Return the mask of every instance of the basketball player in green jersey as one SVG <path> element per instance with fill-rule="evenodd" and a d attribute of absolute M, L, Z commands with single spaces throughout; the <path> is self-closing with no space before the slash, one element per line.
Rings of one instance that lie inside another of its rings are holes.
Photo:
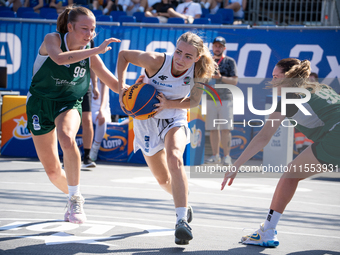
<path fill-rule="evenodd" d="M 291 162 L 287 165 L 287 171 L 284 172 L 277 185 L 266 220 L 257 231 L 250 235 L 244 236 L 240 239 L 242 243 L 270 247 L 274 247 L 279 245 L 276 228 L 281 215 L 292 198 L 300 181 L 318 173 L 328 171 L 336 171 L 340 161 L 340 97 L 333 89 L 326 85 L 308 81 L 311 70 L 310 63 L 308 60 L 301 61 L 294 58 L 283 59 L 277 63 L 273 71 L 273 75 L 272 86 L 277 87 L 279 96 L 283 87 L 300 88 L 304 88 L 309 90 L 311 95 L 310 99 L 302 105 L 311 115 L 307 115 L 299 108 L 294 104 L 287 105 L 285 114 L 281 113 L 281 102 L 279 102 L 276 110 L 268 118 L 277 121 L 267 121 L 261 130 L 254 138 L 233 165 L 233 171 L 226 173 L 222 185 L 222 191 L 226 184 L 231 185 L 235 177 L 240 166 L 246 162 L 264 147 L 275 133 L 282 121 L 287 117 L 294 125 L 297 123 L 296 128 L 308 138 L 315 142 L 308 147 Z M 306 96 L 293 93 L 287 93 L 287 98 L 300 98 Z"/>
<path fill-rule="evenodd" d="M 116 78 L 105 66 L 98 54 L 104 53 L 111 49 L 108 44 L 121 41 L 113 38 L 107 39 L 98 47 L 90 48 L 88 43 L 94 38 L 96 24 L 94 15 L 89 9 L 82 7 L 67 7 L 64 12 L 59 15 L 57 22 L 57 32 L 46 35 L 40 47 L 33 69 L 33 76 L 27 99 L 27 127 L 32 134 L 33 141 L 39 158 L 51 182 L 64 193 L 68 194 L 69 198 L 65 215 L 65 220 L 74 223 L 82 223 L 87 219 L 83 210 L 84 199 L 81 195 L 79 186 L 81 159 L 75 138 L 81 122 L 81 106 L 82 98 L 88 89 L 90 80 L 90 68 L 95 72 L 97 76 L 107 84 L 113 91 L 118 92 L 118 83 Z M 58 138 L 64 157 L 64 170 L 62 170 L 58 154 L 57 140 Z"/>

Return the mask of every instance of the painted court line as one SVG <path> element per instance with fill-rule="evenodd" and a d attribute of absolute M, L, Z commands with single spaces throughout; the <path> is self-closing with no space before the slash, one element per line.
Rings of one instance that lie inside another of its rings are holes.
<path fill-rule="evenodd" d="M 164 221 L 152 220 L 148 219 L 134 218 L 121 217 L 107 216 L 91 215 L 87 215 L 91 217 L 104 218 L 109 218 L 123 220 L 133 220 L 145 222 L 143 221 L 149 221 L 161 223 L 170 223 L 172 224 L 174 222 Z M 324 235 L 312 234 L 306 233 L 288 232 L 284 231 L 280 231 L 280 234 L 285 234 L 303 236 L 317 237 L 335 239 L 340 239 L 340 236 L 330 235 L 332 236 Z M 197 224 L 189 224 L 196 227 L 209 228 L 225 229 L 240 230 L 244 230 L 244 228 L 236 227 L 230 227 L 218 225 L 218 226 L 211 225 Z M 56 214 L 58 213 L 48 212 L 42 212 L 18 210 L 0 210 L 0 211 L 13 212 L 31 213 L 40 214 Z M 24 221 L 33 220 L 35 221 L 39 219 L 29 219 L 25 218 L 26 219 L 10 218 L 0 218 L 0 220 L 16 220 L 14 221 L 22 220 Z M 89 223 L 94 222 L 92 223 L 97 223 L 110 225 L 110 222 L 90 221 L 88 221 Z M 40 219 L 41 221 L 52 220 L 50 219 Z M 61 220 L 57 220 L 55 221 L 59 221 Z M 131 223 L 127 223 L 125 224 L 129 224 Z"/>

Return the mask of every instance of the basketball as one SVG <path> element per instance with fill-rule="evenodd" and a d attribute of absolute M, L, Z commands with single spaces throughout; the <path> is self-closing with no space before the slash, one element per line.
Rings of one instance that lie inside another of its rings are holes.
<path fill-rule="evenodd" d="M 159 101 L 156 97 L 158 93 L 156 89 L 152 85 L 144 83 L 136 84 L 129 87 L 129 89 L 124 92 L 122 99 L 124 105 L 128 115 L 136 119 L 141 120 L 145 120 L 152 117 L 157 113 L 152 111 L 155 109 L 154 104 L 159 103 Z"/>

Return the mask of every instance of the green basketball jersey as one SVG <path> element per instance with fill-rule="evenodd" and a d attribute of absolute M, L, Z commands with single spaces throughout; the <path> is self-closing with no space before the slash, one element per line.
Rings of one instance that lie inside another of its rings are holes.
<path fill-rule="evenodd" d="M 297 125 L 296 128 L 304 134 L 310 139 L 316 142 L 321 138 L 329 131 L 331 131 L 334 126 L 340 122 L 340 96 L 332 89 L 324 86 L 321 90 L 311 93 L 311 98 L 308 102 L 302 105 L 312 114 L 310 115 L 304 115 L 300 109 L 292 116 L 289 118 L 297 121 Z"/>
<path fill-rule="evenodd" d="M 90 59 L 88 58 L 73 64 L 63 65 L 58 65 L 48 56 L 43 56 L 38 53 L 38 55 L 35 61 L 33 69 L 33 75 L 31 85 L 29 90 L 31 94 L 40 98 L 44 98 L 55 101 L 69 101 L 76 100 L 84 96 L 88 89 L 90 81 Z M 64 52 L 68 51 L 66 40 L 66 34 L 59 33 L 61 40 L 61 50 Z M 91 48 L 88 44 L 85 48 Z"/>

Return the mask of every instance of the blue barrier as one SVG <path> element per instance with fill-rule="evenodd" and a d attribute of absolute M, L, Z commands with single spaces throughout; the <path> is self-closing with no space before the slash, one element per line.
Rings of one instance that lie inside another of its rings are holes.
<path fill-rule="evenodd" d="M 195 30 L 203 37 L 207 45 L 211 50 L 211 43 L 216 36 L 222 36 L 226 38 L 227 44 L 227 55 L 235 59 L 238 67 L 239 86 L 247 99 L 247 87 L 253 87 L 254 107 L 258 109 L 264 109 L 266 95 L 272 94 L 270 90 L 264 90 L 266 83 L 270 79 L 273 68 L 278 60 L 288 57 L 296 57 L 302 59 L 309 59 L 312 64 L 312 68 L 326 84 L 330 85 L 338 92 L 340 91 L 339 80 L 335 78 L 339 77 L 340 50 L 336 42 L 340 42 L 340 34 L 337 27 L 318 27 L 314 28 L 300 27 L 251 27 L 199 25 L 153 24 L 137 23 L 133 26 L 119 26 L 119 23 L 111 23 L 97 22 L 95 44 L 99 45 L 104 39 L 111 37 L 119 38 L 123 42 L 112 44 L 112 50 L 100 56 L 111 72 L 115 73 L 118 54 L 121 49 L 134 49 L 150 51 L 171 52 L 175 49 L 176 40 L 183 33 L 189 30 Z M 0 18 L 0 66 L 8 66 L 8 90 L 20 91 L 23 96 L 27 93 L 32 76 L 33 65 L 38 49 L 46 34 L 57 30 L 54 22 L 44 20 L 26 21 L 7 18 Z M 141 72 L 141 68 L 130 65 L 127 74 L 127 83 L 132 85 Z M 117 95 L 111 91 L 110 98 L 111 110 L 112 114 L 123 114 L 119 106 Z M 241 116 L 235 116 L 235 121 L 254 118 L 245 105 L 245 114 Z"/>

